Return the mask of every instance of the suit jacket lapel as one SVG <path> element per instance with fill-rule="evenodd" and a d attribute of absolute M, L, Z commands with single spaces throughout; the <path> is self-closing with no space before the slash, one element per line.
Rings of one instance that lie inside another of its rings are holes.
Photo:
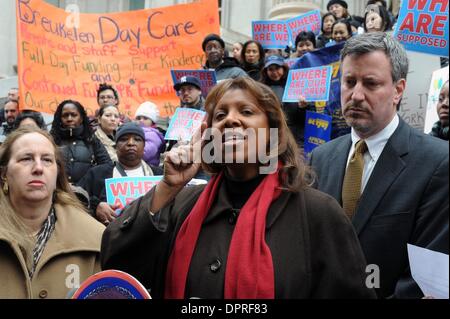
<path fill-rule="evenodd" d="M 342 205 L 342 186 L 347 164 L 348 156 L 349 151 L 351 146 L 351 136 L 349 133 L 344 140 L 338 146 L 338 148 L 330 158 L 328 166 L 330 170 L 334 170 L 330 173 L 330 177 L 328 181 L 327 193 L 332 196 Z"/>
<path fill-rule="evenodd" d="M 409 141 L 410 129 L 401 118 L 399 126 L 387 143 L 382 153 L 377 162 L 368 182 L 360 199 L 360 203 L 352 220 L 352 222 L 358 235 L 359 235 L 365 225 L 368 221 L 390 186 L 396 179 L 398 175 L 402 172 L 406 165 L 401 157 L 408 153 L 409 149 Z"/>

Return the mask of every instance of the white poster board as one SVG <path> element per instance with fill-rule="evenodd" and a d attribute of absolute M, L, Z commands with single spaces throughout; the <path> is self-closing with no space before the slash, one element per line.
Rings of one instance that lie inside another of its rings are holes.
<path fill-rule="evenodd" d="M 437 56 L 420 53 L 410 51 L 406 51 L 409 59 L 409 72 L 408 72 L 406 88 L 400 107 L 399 114 L 409 125 L 422 131 L 423 131 L 425 123 L 425 118 L 427 106 L 428 94 L 433 70 L 434 71 L 440 69 L 440 58 Z"/>
<path fill-rule="evenodd" d="M 449 79 L 449 66 L 446 67 L 433 72 L 432 77 L 430 84 L 428 96 L 428 102 L 426 110 L 425 124 L 424 129 L 424 133 L 428 134 L 432 129 L 433 124 L 439 120 L 436 108 L 441 88 L 445 82 Z"/>

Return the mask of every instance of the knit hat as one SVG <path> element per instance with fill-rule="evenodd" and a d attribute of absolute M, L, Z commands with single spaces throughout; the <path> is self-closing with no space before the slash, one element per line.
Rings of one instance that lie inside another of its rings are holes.
<path fill-rule="evenodd" d="M 333 4 L 338 4 L 345 8 L 346 9 L 348 9 L 348 3 L 347 5 L 346 1 L 340 0 L 330 0 L 327 5 L 327 10 L 329 11 L 330 6 L 335 5 Z"/>
<path fill-rule="evenodd" d="M 219 35 L 215 34 L 208 34 L 204 39 L 202 43 L 202 48 L 204 52 L 206 47 L 207 43 L 214 40 L 219 42 L 223 49 L 225 48 L 225 44 L 223 40 Z"/>
<path fill-rule="evenodd" d="M 115 138 L 115 140 L 116 144 L 118 140 L 123 136 L 127 134 L 132 134 L 140 136 L 145 142 L 145 135 L 143 130 L 137 123 L 131 122 L 127 122 L 119 127 L 116 133 Z"/>
<path fill-rule="evenodd" d="M 135 113 L 135 118 L 139 116 L 143 116 L 148 118 L 152 120 L 153 123 L 156 123 L 159 117 L 159 111 L 157 106 L 153 103 L 149 101 L 146 101 L 141 104 L 138 108 Z"/>

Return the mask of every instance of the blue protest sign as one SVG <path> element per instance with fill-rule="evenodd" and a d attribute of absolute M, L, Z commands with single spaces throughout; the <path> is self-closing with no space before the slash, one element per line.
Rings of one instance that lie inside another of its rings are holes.
<path fill-rule="evenodd" d="M 171 74 L 172 78 L 174 84 L 180 82 L 180 79 L 186 76 L 192 76 L 198 79 L 200 83 L 203 97 L 206 97 L 209 92 L 217 83 L 216 74 L 214 70 L 171 70 Z"/>
<path fill-rule="evenodd" d="M 449 5 L 449 0 L 430 0 L 426 1 L 416 0 L 403 0 L 399 15 L 398 21 L 394 33 L 395 37 L 404 45 L 407 50 L 414 51 L 446 57 L 449 57 L 449 19 L 448 15 Z"/>
<path fill-rule="evenodd" d="M 116 210 L 116 214 L 120 214 L 121 210 L 128 204 L 145 194 L 161 181 L 162 176 L 145 176 L 141 177 L 126 177 L 110 178 L 105 180 L 105 186 L 107 201 L 107 203 L 114 206 L 118 205 L 120 207 Z"/>
<path fill-rule="evenodd" d="M 177 140 L 190 141 L 193 135 L 200 127 L 206 116 L 206 112 L 194 109 L 188 108 L 177 108 L 169 124 L 165 137 L 166 140 Z"/>
<path fill-rule="evenodd" d="M 260 42 L 264 49 L 283 49 L 289 45 L 289 35 L 285 21 L 252 21 L 252 39 L 256 41 Z"/>
<path fill-rule="evenodd" d="M 320 10 L 314 10 L 308 12 L 304 14 L 290 19 L 286 21 L 292 44 L 295 44 L 295 39 L 298 34 L 303 31 L 312 31 L 315 35 L 319 35 L 321 28 L 321 17 Z"/>
<path fill-rule="evenodd" d="M 291 68 L 297 63 L 300 58 L 288 58 L 290 59 L 285 59 L 285 63 L 287 64 L 289 68 Z"/>
<path fill-rule="evenodd" d="M 343 42 L 327 47 L 311 52 L 302 56 L 296 64 L 291 69 L 298 69 L 329 65 L 333 68 L 329 97 L 327 102 L 315 102 L 316 112 L 323 113 L 332 116 L 333 119 L 332 124 L 332 139 L 342 135 L 348 134 L 350 130 L 343 117 L 341 109 L 340 92 L 340 53 L 345 43 Z"/>
<path fill-rule="evenodd" d="M 332 71 L 332 66 L 320 66 L 322 67 L 317 67 L 293 70 L 290 70 L 288 76 L 285 90 L 282 101 L 285 102 L 298 102 L 300 96 L 303 96 L 307 102 L 320 101 L 327 101 L 329 96 L 330 87 Z"/>
<path fill-rule="evenodd" d="M 329 141 L 331 136 L 331 124 L 332 120 L 331 116 L 314 112 L 307 111 L 306 114 L 305 124 L 304 139 L 304 152 L 306 156 L 311 153 L 314 148 Z"/>

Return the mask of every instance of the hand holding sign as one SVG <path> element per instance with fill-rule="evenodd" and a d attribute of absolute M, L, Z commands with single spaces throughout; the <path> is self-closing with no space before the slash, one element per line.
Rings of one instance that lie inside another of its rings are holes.
<path fill-rule="evenodd" d="M 109 204 L 105 202 L 100 202 L 96 209 L 96 218 L 101 222 L 106 225 L 113 221 L 116 217 L 115 210 L 119 208 L 117 205 L 109 205 Z"/>

